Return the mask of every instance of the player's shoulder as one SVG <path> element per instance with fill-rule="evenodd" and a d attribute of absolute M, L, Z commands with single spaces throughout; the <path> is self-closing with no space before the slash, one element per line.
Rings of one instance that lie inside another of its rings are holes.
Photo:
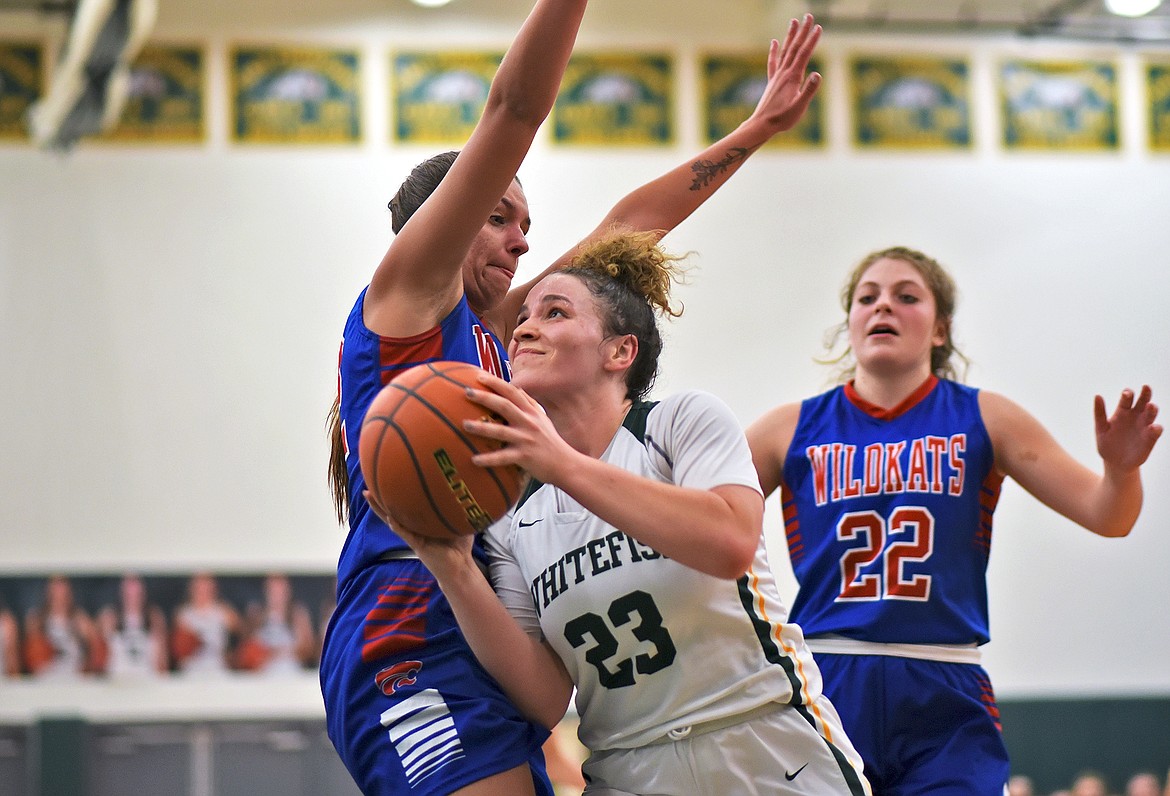
<path fill-rule="evenodd" d="M 799 407 L 804 408 L 808 411 L 818 410 L 827 407 L 833 406 L 841 402 L 849 400 L 847 387 L 851 386 L 852 382 L 836 384 L 818 393 L 808 396 L 796 403 Z"/>
<path fill-rule="evenodd" d="M 679 391 L 671 394 L 654 403 L 650 410 L 650 414 L 669 415 L 681 413 L 691 413 L 700 414 L 709 412 L 730 414 L 731 410 L 728 404 L 721 398 L 713 393 L 700 389 L 692 388 Z"/>
<path fill-rule="evenodd" d="M 996 431 L 1005 427 L 1009 428 L 1022 421 L 1031 419 L 1031 415 L 1018 404 L 1000 393 L 981 389 L 977 394 L 977 399 L 979 411 L 984 424 L 994 436 Z"/>
<path fill-rule="evenodd" d="M 727 425 L 740 429 L 739 421 L 728 404 L 718 396 L 702 389 L 685 389 L 671 394 L 649 405 L 646 411 L 644 428 L 660 437 L 666 429 L 684 430 Z"/>
<path fill-rule="evenodd" d="M 642 438 L 645 445 L 658 446 L 665 450 L 678 452 L 679 446 L 690 448 L 694 445 L 735 444 L 745 439 L 743 426 L 731 407 L 720 397 L 704 390 L 688 389 L 670 395 L 655 405 L 646 418 Z"/>
<path fill-rule="evenodd" d="M 825 391 L 799 400 L 782 403 L 765 410 L 751 425 L 750 429 L 772 433 L 783 431 L 791 432 L 799 425 L 800 421 L 825 415 L 837 416 L 841 414 L 840 402 L 845 400 L 844 385 L 837 385 Z"/>
<path fill-rule="evenodd" d="M 771 407 L 763 412 L 749 427 L 749 434 L 752 430 L 761 431 L 776 432 L 786 429 L 790 431 L 795 428 L 800 416 L 803 406 L 803 402 L 790 402 Z"/>
<path fill-rule="evenodd" d="M 936 389 L 940 392 L 947 392 L 959 395 L 974 399 L 988 391 L 975 386 L 966 384 L 952 379 L 939 377 L 937 381 L 937 385 Z"/>

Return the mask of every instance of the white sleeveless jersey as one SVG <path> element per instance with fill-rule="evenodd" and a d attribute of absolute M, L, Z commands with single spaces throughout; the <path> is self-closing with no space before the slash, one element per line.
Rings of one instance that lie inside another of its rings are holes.
<path fill-rule="evenodd" d="M 257 630 L 257 638 L 270 651 L 270 657 L 261 669 L 265 674 L 290 674 L 299 672 L 303 668 L 296 652 L 296 637 L 290 621 L 279 615 L 269 614 L 265 623 Z"/>
<path fill-rule="evenodd" d="M 213 674 L 227 671 L 226 653 L 230 639 L 226 614 L 222 606 L 216 604 L 201 608 L 190 605 L 183 606 L 179 611 L 178 620 L 198 635 L 201 641 L 199 649 L 192 655 L 180 663 L 181 672 L 195 674 Z"/>
<path fill-rule="evenodd" d="M 107 635 L 106 639 L 109 649 L 109 659 L 106 672 L 112 677 L 139 678 L 151 678 L 159 675 L 156 664 L 160 652 L 159 647 L 161 642 L 151 634 L 146 617 L 140 613 L 122 613 L 116 629 Z"/>
<path fill-rule="evenodd" d="M 61 677 L 66 678 L 78 676 L 82 671 L 84 664 L 84 649 L 80 638 L 74 626 L 74 621 L 71 617 L 47 616 L 44 623 L 44 632 L 53 650 L 53 658 L 37 675 L 43 678 Z"/>
<path fill-rule="evenodd" d="M 592 751 L 639 747 L 684 727 L 732 717 L 773 701 L 807 706 L 821 694 L 821 678 L 799 628 L 789 624 L 768 562 L 762 536 L 751 570 L 736 581 L 715 578 L 666 558 L 588 512 L 560 489 L 542 484 L 507 517 L 488 529 L 486 543 L 492 558 L 492 583 L 511 613 L 530 634 L 545 639 L 558 652 L 576 686 L 581 741 Z M 744 434 L 731 411 L 712 394 L 689 390 L 656 404 L 636 404 L 601 459 L 654 480 L 703 490 L 727 484 L 760 489 Z"/>

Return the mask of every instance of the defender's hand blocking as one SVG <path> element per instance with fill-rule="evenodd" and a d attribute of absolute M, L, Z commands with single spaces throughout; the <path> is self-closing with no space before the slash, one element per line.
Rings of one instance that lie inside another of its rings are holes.
<path fill-rule="evenodd" d="M 822 77 L 816 71 L 806 76 L 809 61 L 822 32 L 821 26 L 814 24 L 814 17 L 809 13 L 801 21 L 791 20 L 783 45 L 773 39 L 769 49 L 766 87 L 751 118 L 765 124 L 774 133 L 791 129 L 802 117 L 820 85 Z"/>

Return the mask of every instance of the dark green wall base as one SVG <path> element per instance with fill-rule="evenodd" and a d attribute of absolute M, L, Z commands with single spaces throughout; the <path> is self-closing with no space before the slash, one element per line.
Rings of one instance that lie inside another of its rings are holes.
<path fill-rule="evenodd" d="M 1029 775 L 1033 780 L 1038 794 L 1046 794 L 1061 788 L 1068 788 L 1077 773 L 1090 768 L 1105 775 L 1113 792 L 1121 793 L 1129 776 L 1141 770 L 1151 771 L 1164 780 L 1170 764 L 1170 697 L 1156 698 L 1006 699 L 999 701 L 1005 741 L 1011 756 L 1013 773 Z"/>
<path fill-rule="evenodd" d="M 29 747 L 31 751 L 29 792 L 47 796 L 87 796 L 86 765 L 89 730 L 87 722 L 81 717 L 43 717 L 32 727 Z"/>

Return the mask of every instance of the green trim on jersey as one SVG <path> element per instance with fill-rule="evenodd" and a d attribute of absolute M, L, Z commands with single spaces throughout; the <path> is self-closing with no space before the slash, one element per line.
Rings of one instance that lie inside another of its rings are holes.
<path fill-rule="evenodd" d="M 788 704 L 815 729 L 821 733 L 820 727 L 803 698 L 803 684 L 795 670 L 793 659 L 782 651 L 776 644 L 771 633 L 773 626 L 754 609 L 754 595 L 748 585 L 748 576 L 744 575 L 737 580 L 738 592 L 746 613 L 749 617 L 767 660 L 782 667 L 787 675 L 792 687 L 792 696 Z M 866 792 L 855 769 L 841 750 L 821 734 L 849 787 L 851 796 L 863 796 Z"/>
<path fill-rule="evenodd" d="M 658 401 L 637 401 L 632 404 L 623 421 L 622 425 L 641 442 L 644 442 L 648 415 L 651 409 L 659 403 Z M 534 478 L 529 480 L 513 511 L 518 510 L 544 483 Z"/>
<path fill-rule="evenodd" d="M 796 707 L 803 704 L 803 682 L 796 672 L 792 658 L 779 648 L 772 637 L 773 624 L 755 610 L 754 603 L 756 598 L 748 584 L 748 576 L 744 575 L 737 579 L 738 594 L 745 611 L 750 620 L 765 657 L 770 663 L 781 666 L 785 672 L 791 686 L 792 696 L 788 706 Z"/>

